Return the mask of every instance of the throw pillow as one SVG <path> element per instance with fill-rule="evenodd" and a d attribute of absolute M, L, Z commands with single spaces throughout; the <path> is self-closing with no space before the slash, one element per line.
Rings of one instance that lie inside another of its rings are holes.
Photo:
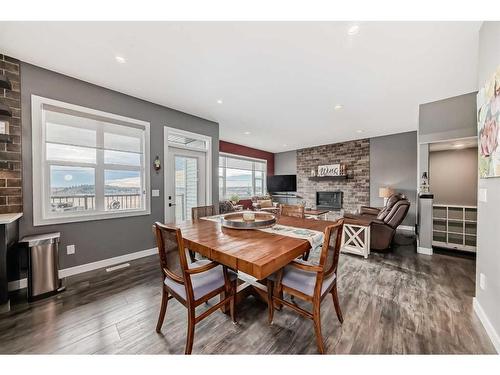
<path fill-rule="evenodd" d="M 270 200 L 260 200 L 259 203 L 261 208 L 268 208 L 273 207 L 273 205 L 272 200 L 268 199 Z"/>

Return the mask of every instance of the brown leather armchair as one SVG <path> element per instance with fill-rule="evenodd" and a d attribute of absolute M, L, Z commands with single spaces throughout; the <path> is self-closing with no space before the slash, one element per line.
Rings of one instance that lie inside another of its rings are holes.
<path fill-rule="evenodd" d="M 346 218 L 355 219 L 359 218 L 364 220 L 369 219 L 371 223 L 370 226 L 370 248 L 373 250 L 384 250 L 390 247 L 396 231 L 396 228 L 400 225 L 407 215 L 410 205 L 409 201 L 405 195 L 399 193 L 397 194 L 393 194 L 388 200 L 386 206 L 382 209 L 364 206 L 361 206 L 360 213 L 356 215 L 348 214 L 345 215 Z"/>
<path fill-rule="evenodd" d="M 382 208 L 378 208 L 365 206 L 361 206 L 359 215 L 363 216 L 376 217 L 374 218 L 382 219 L 391 211 L 393 207 L 398 201 L 403 200 L 408 200 L 405 194 L 399 193 L 395 193 L 388 198 L 386 205 Z"/>

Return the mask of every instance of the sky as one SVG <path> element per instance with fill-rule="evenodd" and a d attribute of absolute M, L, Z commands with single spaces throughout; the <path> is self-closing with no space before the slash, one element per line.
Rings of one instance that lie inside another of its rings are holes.
<path fill-rule="evenodd" d="M 82 185 L 94 185 L 94 168 L 77 167 L 51 166 L 51 187 L 55 188 L 68 187 Z M 53 161 L 66 161 L 95 164 L 96 162 L 96 149 L 66 145 L 47 143 L 47 159 Z M 114 186 L 125 187 L 140 187 L 140 176 L 138 171 L 130 171 L 108 170 L 105 173 L 105 184 Z M 133 166 L 140 166 L 140 154 L 131 152 L 126 152 L 111 150 L 104 150 L 104 163 L 111 164 Z"/>
<path fill-rule="evenodd" d="M 55 188 L 68 187 L 82 185 L 94 185 L 94 169 L 90 168 L 74 167 L 51 166 L 51 187 Z M 140 177 L 138 171 L 115 171 L 117 170 L 109 171 L 105 171 L 105 184 L 108 185 L 124 187 L 140 187 Z"/>

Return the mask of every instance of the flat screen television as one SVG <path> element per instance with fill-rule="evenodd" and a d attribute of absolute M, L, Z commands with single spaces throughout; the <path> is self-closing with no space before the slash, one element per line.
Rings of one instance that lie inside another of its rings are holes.
<path fill-rule="evenodd" d="M 296 192 L 296 175 L 275 175 L 273 176 L 267 176 L 267 189 L 269 193 L 278 192 Z"/>

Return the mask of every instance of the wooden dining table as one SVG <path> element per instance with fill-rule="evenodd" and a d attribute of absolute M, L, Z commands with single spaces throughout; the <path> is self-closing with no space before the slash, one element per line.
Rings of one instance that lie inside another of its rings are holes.
<path fill-rule="evenodd" d="M 266 285 L 259 282 L 288 264 L 311 248 L 310 242 L 306 239 L 292 237 L 279 234 L 265 232 L 257 229 L 251 230 L 232 229 L 223 227 L 220 222 L 203 219 L 199 219 L 182 223 L 178 225 L 181 230 L 185 246 L 189 249 L 239 272 L 238 276 L 241 282 L 238 288 L 238 293 L 248 288 L 264 298 L 267 291 Z M 277 219 L 277 223 L 282 225 L 319 231 L 323 232 L 326 227 L 335 223 L 331 221 L 298 218 L 281 216 Z"/>

